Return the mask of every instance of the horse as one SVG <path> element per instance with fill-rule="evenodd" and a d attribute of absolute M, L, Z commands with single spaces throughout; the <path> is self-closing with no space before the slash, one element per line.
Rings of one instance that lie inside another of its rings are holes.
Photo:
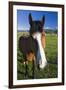
<path fill-rule="evenodd" d="M 44 50 L 46 42 L 46 35 L 44 31 L 43 32 L 43 27 L 45 23 L 45 16 L 42 17 L 42 20 L 33 20 L 31 13 L 29 15 L 29 22 L 30 26 L 29 35 L 28 37 L 21 36 L 19 39 L 19 48 L 20 50 L 23 54 L 25 60 L 24 64 L 26 65 L 26 69 L 25 76 L 26 76 L 28 72 L 27 73 L 28 66 L 27 68 L 28 62 L 28 61 L 33 62 L 33 68 L 32 66 L 33 73 L 32 71 L 33 77 L 31 78 L 34 78 L 34 73 L 35 63 L 37 67 L 41 69 L 42 69 L 46 66 L 47 62 Z"/>

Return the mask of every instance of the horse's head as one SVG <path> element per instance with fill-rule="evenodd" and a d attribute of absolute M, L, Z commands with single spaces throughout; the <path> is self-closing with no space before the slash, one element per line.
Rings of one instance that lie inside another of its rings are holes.
<path fill-rule="evenodd" d="M 43 32 L 43 28 L 45 21 L 45 19 L 44 15 L 40 21 L 38 20 L 39 21 L 34 21 L 32 18 L 31 13 L 29 14 L 29 18 L 30 30 L 30 35 L 32 35 L 37 32 L 41 32 L 39 33 Z"/>
<path fill-rule="evenodd" d="M 40 68 L 44 68 L 47 62 L 45 56 L 44 49 L 43 49 L 45 42 L 45 34 L 43 32 L 43 28 L 45 21 L 45 17 L 44 15 L 40 21 L 34 21 L 32 18 L 31 14 L 29 14 L 29 18 L 30 30 L 30 35 L 34 37 L 33 38 L 37 40 L 38 45 L 37 58 L 37 63 L 38 63 Z"/>

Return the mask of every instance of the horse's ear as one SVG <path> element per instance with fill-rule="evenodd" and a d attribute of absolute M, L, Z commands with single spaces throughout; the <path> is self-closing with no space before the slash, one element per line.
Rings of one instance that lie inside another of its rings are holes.
<path fill-rule="evenodd" d="M 44 25 L 45 21 L 45 16 L 43 16 L 42 19 L 42 25 Z"/>
<path fill-rule="evenodd" d="M 29 24 L 32 25 L 32 17 L 30 12 L 29 17 Z"/>

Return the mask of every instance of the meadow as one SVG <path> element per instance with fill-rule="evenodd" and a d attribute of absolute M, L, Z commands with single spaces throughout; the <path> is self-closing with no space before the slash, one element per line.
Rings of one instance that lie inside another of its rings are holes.
<path fill-rule="evenodd" d="M 57 48 L 57 40 L 58 38 L 56 33 L 51 33 L 53 34 L 49 33 L 51 34 L 47 33 L 46 36 L 46 46 L 45 51 L 47 62 L 48 62 L 45 68 L 43 69 L 37 70 L 39 69 L 35 68 L 35 77 L 36 79 L 45 78 L 56 78 L 58 75 L 58 69 L 57 56 L 58 52 L 57 54 L 58 51 L 57 50 L 58 46 Z M 32 77 L 32 68 L 31 70 L 32 66 L 32 62 L 29 62 L 28 65 L 28 71 L 29 75 L 26 79 L 25 76 L 25 66 L 22 62 L 24 61 L 23 55 L 20 51 L 18 46 L 17 51 L 17 78 L 18 80 L 27 79 L 31 79 Z M 26 36 L 30 34 L 27 32 L 17 32 L 17 45 L 18 43 L 20 35 L 21 36 Z"/>

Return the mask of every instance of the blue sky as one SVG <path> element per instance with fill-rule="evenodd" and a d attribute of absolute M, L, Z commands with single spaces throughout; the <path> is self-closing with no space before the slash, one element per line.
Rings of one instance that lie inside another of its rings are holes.
<path fill-rule="evenodd" d="M 30 12 L 32 15 L 33 20 L 41 20 L 43 15 L 45 16 L 45 23 L 44 28 L 49 29 L 47 28 L 53 29 L 57 29 L 58 25 L 58 13 L 57 12 L 47 11 L 38 11 L 24 10 L 17 10 L 17 29 L 20 30 L 29 30 L 30 27 L 29 22 L 29 18 L 28 17 Z"/>

